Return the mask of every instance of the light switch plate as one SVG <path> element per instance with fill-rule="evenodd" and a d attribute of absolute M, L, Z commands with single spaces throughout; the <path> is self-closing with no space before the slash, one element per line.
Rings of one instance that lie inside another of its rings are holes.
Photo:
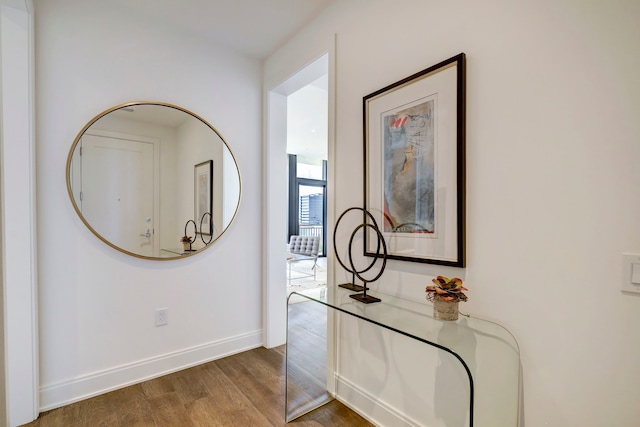
<path fill-rule="evenodd" d="M 625 292 L 629 292 L 640 293 L 640 254 L 635 254 L 623 253 L 623 263 L 622 280 L 621 289 Z"/>
<path fill-rule="evenodd" d="M 631 272 L 631 283 L 635 285 L 640 285 L 640 263 L 634 262 L 633 262 L 631 266 L 632 271 Z"/>

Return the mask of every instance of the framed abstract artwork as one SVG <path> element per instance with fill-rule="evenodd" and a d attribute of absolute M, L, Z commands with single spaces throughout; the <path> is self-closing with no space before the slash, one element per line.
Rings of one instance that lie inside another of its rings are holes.
<path fill-rule="evenodd" d="M 201 222 L 200 234 L 211 235 L 211 221 L 213 193 L 213 160 L 208 160 L 194 166 L 194 207 L 195 223 L 200 227 Z M 208 214 L 203 221 L 203 215 Z"/>
<path fill-rule="evenodd" d="M 371 212 L 387 243 L 388 258 L 402 260 L 460 267 L 465 266 L 465 81 L 466 77 L 465 54 L 462 53 L 363 97 L 364 153 L 364 208 Z M 369 233 L 364 238 L 365 255 L 375 256 L 377 239 Z"/>

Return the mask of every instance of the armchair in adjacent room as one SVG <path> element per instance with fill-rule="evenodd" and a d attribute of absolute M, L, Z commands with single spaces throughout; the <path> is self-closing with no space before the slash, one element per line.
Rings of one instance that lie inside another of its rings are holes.
<path fill-rule="evenodd" d="M 290 237 L 289 248 L 289 254 L 287 255 L 288 273 L 288 277 L 289 283 L 291 283 L 292 275 L 292 264 L 302 261 L 314 261 L 310 272 L 295 270 L 298 273 L 302 274 L 302 277 L 309 277 L 313 276 L 314 281 L 316 277 L 317 261 L 320 243 L 320 236 L 303 236 L 293 235 Z"/>

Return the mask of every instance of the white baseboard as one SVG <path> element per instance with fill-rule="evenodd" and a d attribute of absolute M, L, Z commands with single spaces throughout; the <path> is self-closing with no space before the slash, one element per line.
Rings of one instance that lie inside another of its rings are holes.
<path fill-rule="evenodd" d="M 337 390 L 336 399 L 375 425 L 383 427 L 387 426 L 400 427 L 417 427 L 422 426 L 422 424 L 408 417 L 390 405 L 381 401 L 374 396 L 355 384 L 342 377 L 337 374 L 336 381 Z"/>
<path fill-rule="evenodd" d="M 181 350 L 96 372 L 72 379 L 40 387 L 40 412 L 52 409 L 118 389 L 224 357 L 262 346 L 263 339 L 262 330 L 245 334 Z"/>

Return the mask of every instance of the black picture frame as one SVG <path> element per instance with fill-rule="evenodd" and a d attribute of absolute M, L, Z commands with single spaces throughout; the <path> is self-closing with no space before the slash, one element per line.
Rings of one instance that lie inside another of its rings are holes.
<path fill-rule="evenodd" d="M 387 242 L 388 250 L 387 258 L 408 261 L 459 267 L 465 267 L 465 233 L 466 55 L 461 53 L 363 97 L 364 171 L 364 208 L 372 213 Z M 369 233 L 364 234 L 364 251 L 366 256 L 376 256 L 374 244 L 377 240 Z"/>
<path fill-rule="evenodd" d="M 210 226 L 211 222 L 210 219 L 213 212 L 213 159 L 194 165 L 194 220 L 198 227 L 202 224 L 201 228 L 198 229 L 198 234 L 211 235 L 212 231 Z M 202 221 L 203 215 L 210 214 Z"/>

